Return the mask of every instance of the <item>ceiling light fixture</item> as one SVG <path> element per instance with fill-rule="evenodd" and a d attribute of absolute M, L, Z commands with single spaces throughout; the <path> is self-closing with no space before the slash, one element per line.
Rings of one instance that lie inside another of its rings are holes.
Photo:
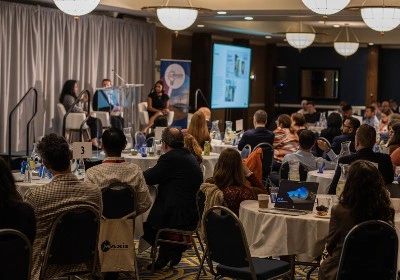
<path fill-rule="evenodd" d="M 343 31 L 343 29 L 340 31 L 335 39 L 334 44 L 334 48 L 338 54 L 339 54 L 346 57 L 351 55 L 355 53 L 358 50 L 359 46 L 359 41 L 353 30 L 351 30 L 354 38 L 355 39 L 354 41 L 350 41 L 349 27 L 347 24 L 344 29 L 345 31 L 346 38 L 343 40 L 339 39 L 339 37 Z"/>
<path fill-rule="evenodd" d="M 142 10 L 146 10 L 155 11 L 160 22 L 167 28 L 176 32 L 189 28 L 195 21 L 199 13 L 210 12 L 212 10 L 197 7 L 193 7 L 191 1 L 187 0 L 189 6 L 168 6 L 170 0 L 165 0 L 161 6 L 153 6 L 143 7 Z"/>
<path fill-rule="evenodd" d="M 286 38 L 288 43 L 292 46 L 296 48 L 300 51 L 305 48 L 311 45 L 313 42 L 315 38 L 315 31 L 311 26 L 311 28 L 313 32 L 304 32 L 303 29 L 303 25 L 301 21 L 300 24 L 299 32 L 286 32 Z"/>
<path fill-rule="evenodd" d="M 69 0 L 53 0 L 55 4 L 61 11 L 65 13 L 76 17 L 80 16 L 85 15 L 91 12 L 99 5 L 100 1 L 101 0 L 77 0 L 73 1 Z"/>
<path fill-rule="evenodd" d="M 350 0 L 302 0 L 305 6 L 314 12 L 318 14 L 324 15 L 324 18 L 327 18 L 327 15 L 329 15 L 337 13 L 342 10 L 349 4 Z"/>
<path fill-rule="evenodd" d="M 371 5 L 353 6 L 348 8 L 351 10 L 361 10 L 361 15 L 366 25 L 372 29 L 379 32 L 380 32 L 383 36 L 384 32 L 390 31 L 396 28 L 400 23 L 400 6 L 389 6 L 385 5 L 385 1 L 382 0 L 382 6 L 375 5 Z"/>

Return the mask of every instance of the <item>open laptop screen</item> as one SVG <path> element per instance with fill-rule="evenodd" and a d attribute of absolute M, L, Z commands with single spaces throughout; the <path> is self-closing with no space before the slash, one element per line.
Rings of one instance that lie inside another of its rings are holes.
<path fill-rule="evenodd" d="M 283 180 L 280 185 L 275 205 L 274 208 L 282 208 L 303 210 L 312 211 L 313 209 L 316 196 L 319 184 L 315 182 L 299 182 L 295 181 Z"/>

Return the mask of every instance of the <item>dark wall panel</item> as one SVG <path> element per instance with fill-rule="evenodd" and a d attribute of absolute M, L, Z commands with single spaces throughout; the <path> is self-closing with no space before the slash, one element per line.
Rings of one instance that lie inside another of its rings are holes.
<path fill-rule="evenodd" d="M 400 49 L 380 49 L 380 73 L 379 77 L 380 81 L 379 86 L 379 96 L 378 100 L 380 101 L 392 99 L 396 99 L 399 103 L 400 99 Z"/>

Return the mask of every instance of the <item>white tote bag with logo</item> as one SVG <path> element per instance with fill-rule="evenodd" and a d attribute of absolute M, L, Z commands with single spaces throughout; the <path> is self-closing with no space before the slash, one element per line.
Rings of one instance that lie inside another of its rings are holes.
<path fill-rule="evenodd" d="M 134 230 L 133 219 L 102 219 L 100 223 L 99 245 L 99 256 L 101 268 L 101 272 L 130 272 L 135 271 L 135 247 L 133 235 Z"/>

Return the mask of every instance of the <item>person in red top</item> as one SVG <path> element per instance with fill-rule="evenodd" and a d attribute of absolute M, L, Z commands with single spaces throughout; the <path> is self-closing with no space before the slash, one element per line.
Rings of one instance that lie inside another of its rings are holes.
<path fill-rule="evenodd" d="M 239 214 L 240 203 L 245 200 L 252 200 L 257 199 L 257 194 L 262 193 L 267 193 L 262 183 L 248 168 L 242 161 L 241 157 L 238 151 L 232 148 L 228 148 L 223 150 L 214 169 L 213 177 L 208 178 L 205 185 L 216 185 L 223 194 L 223 204 L 231 210 L 237 215 Z M 247 179 L 250 182 L 251 186 L 250 188 L 245 185 Z M 203 192 L 207 195 L 207 191 L 201 188 Z"/>

